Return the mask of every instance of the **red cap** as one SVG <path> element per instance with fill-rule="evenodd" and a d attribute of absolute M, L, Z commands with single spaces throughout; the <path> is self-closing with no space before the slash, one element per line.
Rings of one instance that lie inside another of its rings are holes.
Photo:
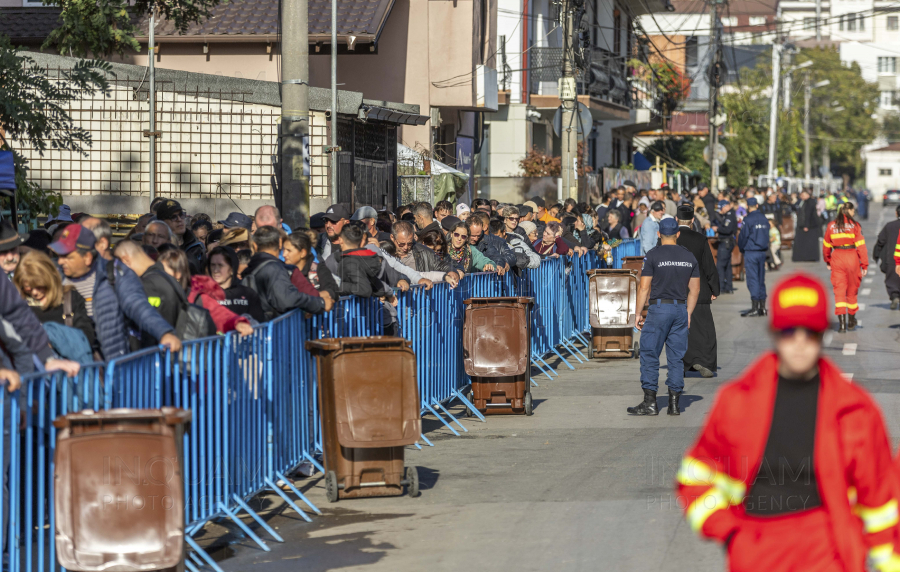
<path fill-rule="evenodd" d="M 95 237 L 92 231 L 79 224 L 73 224 L 66 227 L 57 241 L 50 244 L 49 248 L 61 256 L 65 256 L 77 249 L 90 250 L 94 248 L 95 244 Z"/>
<path fill-rule="evenodd" d="M 784 330 L 792 328 L 803 328 L 816 332 L 823 332 L 828 329 L 828 305 L 826 292 L 819 279 L 804 273 L 796 273 L 784 279 L 775 287 L 771 299 L 771 327 L 775 330 Z"/>

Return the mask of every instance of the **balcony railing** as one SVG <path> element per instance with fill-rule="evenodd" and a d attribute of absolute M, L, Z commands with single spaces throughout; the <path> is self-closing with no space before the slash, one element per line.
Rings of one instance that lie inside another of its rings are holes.
<path fill-rule="evenodd" d="M 590 61 L 586 69 L 576 76 L 577 93 L 608 101 L 631 108 L 637 100 L 642 100 L 649 88 L 641 88 L 637 94 L 635 88 L 628 80 L 627 71 L 623 58 L 601 49 L 595 49 L 590 52 Z M 563 49 L 556 47 L 533 47 L 529 52 L 530 93 L 544 95 L 557 94 L 557 82 L 562 74 Z"/>

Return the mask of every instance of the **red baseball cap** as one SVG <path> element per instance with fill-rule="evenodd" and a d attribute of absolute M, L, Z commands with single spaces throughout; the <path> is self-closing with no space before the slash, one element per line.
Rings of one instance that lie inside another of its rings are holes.
<path fill-rule="evenodd" d="M 92 231 L 79 224 L 74 224 L 66 227 L 56 242 L 51 243 L 48 247 L 60 256 L 65 256 L 77 249 L 90 250 L 94 248 L 96 240 Z"/>
<path fill-rule="evenodd" d="M 828 329 L 828 305 L 826 292 L 822 284 L 817 278 L 805 273 L 797 273 L 787 277 L 776 286 L 771 297 L 771 307 L 770 316 L 772 329 L 778 331 L 794 328 L 804 328 L 814 332 L 823 332 Z"/>

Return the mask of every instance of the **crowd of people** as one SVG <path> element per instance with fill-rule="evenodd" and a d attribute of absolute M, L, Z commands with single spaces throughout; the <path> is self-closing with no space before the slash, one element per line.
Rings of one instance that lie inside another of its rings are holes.
<path fill-rule="evenodd" d="M 469 205 L 414 203 L 393 211 L 336 204 L 310 217 L 308 227 L 289 229 L 274 206 L 261 206 L 252 216 L 237 211 L 218 221 L 203 213 L 187 213 L 176 199 L 157 198 L 125 236 L 115 237 L 108 220 L 74 212 L 65 204 L 39 228 L 21 236 L 9 225 L 0 227 L 0 265 L 8 280 L 0 280 L 1 318 L 11 323 L 4 334 L 24 337 L 24 347 L 41 356 L 43 365 L 76 373 L 80 364 L 116 358 L 144 348 L 162 345 L 176 352 L 184 341 L 234 331 L 246 337 L 255 326 L 296 309 L 312 315 L 330 311 L 340 296 L 380 297 L 386 309 L 385 329 L 396 334 L 395 292 L 446 282 L 452 289 L 470 272 L 493 272 L 503 274 L 538 267 L 543 259 L 583 255 L 593 249 L 605 258 L 624 235 L 606 226 L 597 210 L 571 200 L 549 207 L 540 196 L 520 204 L 507 204 L 478 198 Z M 17 346 L 0 339 L 8 350 L 2 375 L 34 371 L 13 351 Z"/>

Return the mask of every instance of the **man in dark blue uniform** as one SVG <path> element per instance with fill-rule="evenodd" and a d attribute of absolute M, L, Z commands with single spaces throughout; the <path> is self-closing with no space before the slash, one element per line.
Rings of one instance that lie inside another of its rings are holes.
<path fill-rule="evenodd" d="M 718 244 L 716 265 L 719 278 L 720 294 L 733 294 L 733 278 L 731 258 L 735 243 L 735 234 L 738 228 L 736 215 L 732 209 L 732 203 L 728 198 L 718 201 L 718 213 L 714 216 L 713 224 L 717 229 Z"/>
<path fill-rule="evenodd" d="M 674 218 L 660 220 L 658 233 L 660 244 L 648 252 L 643 264 L 636 308 L 643 308 L 649 298 L 649 305 L 646 322 L 639 311 L 636 317 L 635 328 L 641 331 L 640 374 L 644 400 L 636 406 L 627 408 L 627 413 L 635 415 L 658 415 L 657 395 L 659 372 L 659 357 L 665 344 L 667 361 L 668 415 L 680 415 L 679 401 L 684 385 L 683 359 L 688 347 L 690 317 L 696 305 L 700 291 L 699 263 L 692 253 L 682 246 L 677 245 L 678 225 Z"/>
<path fill-rule="evenodd" d="M 749 311 L 741 313 L 742 317 L 767 316 L 765 305 L 766 298 L 765 277 L 765 265 L 769 243 L 769 234 L 770 226 L 767 218 L 759 209 L 755 198 L 751 197 L 747 201 L 749 214 L 744 218 L 737 245 L 744 256 L 744 265 L 748 289 L 751 295 L 752 307 Z"/>

